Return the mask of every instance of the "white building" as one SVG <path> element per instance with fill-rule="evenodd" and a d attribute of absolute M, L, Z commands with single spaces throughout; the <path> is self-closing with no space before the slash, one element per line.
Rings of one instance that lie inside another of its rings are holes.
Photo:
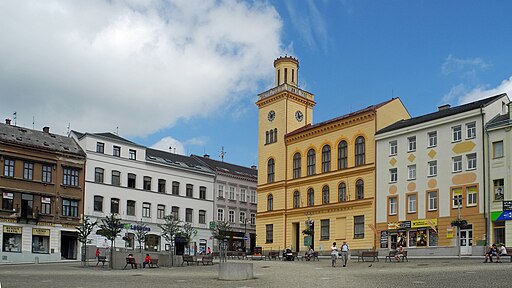
<path fill-rule="evenodd" d="M 377 132 L 376 225 L 380 240 L 376 246 L 382 249 L 392 249 L 399 245 L 406 247 L 411 255 L 457 255 L 456 228 L 451 226 L 452 221 L 457 219 L 460 207 L 460 218 L 468 221 L 466 226 L 461 227 L 461 255 L 481 254 L 487 239 L 487 228 L 484 211 L 486 190 L 484 179 L 485 173 L 485 137 L 484 124 L 505 110 L 509 100 L 506 94 L 502 94 L 452 108 L 448 105 L 439 107 L 439 111 L 395 123 Z M 474 247 L 480 245 L 480 250 Z M 462 203 L 458 205 L 459 198 Z"/>
<path fill-rule="evenodd" d="M 198 232 L 187 248 L 177 239 L 176 244 L 177 255 L 186 252 L 193 253 L 199 249 L 205 249 L 209 244 L 211 233 L 208 226 L 209 221 L 213 220 L 213 186 L 215 174 L 208 168 L 190 157 L 148 148 L 134 143 L 111 133 L 80 133 L 72 130 L 72 135 L 87 154 L 84 211 L 94 221 L 116 212 L 125 225 L 121 236 L 115 242 L 115 246 L 134 250 L 138 244 L 134 239 L 134 231 L 141 222 L 150 228 L 144 247 L 147 252 L 163 251 L 170 248 L 161 235 L 161 229 L 156 225 L 164 223 L 164 216 L 173 213 L 186 222 L 192 223 Z M 107 248 L 105 239 L 93 233 L 90 237 L 90 243 L 97 247 Z M 122 237 L 132 239 L 126 242 Z"/>

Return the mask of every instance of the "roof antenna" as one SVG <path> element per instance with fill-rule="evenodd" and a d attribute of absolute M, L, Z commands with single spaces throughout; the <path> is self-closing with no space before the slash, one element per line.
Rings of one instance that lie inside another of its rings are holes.
<path fill-rule="evenodd" d="M 224 156 L 227 152 L 224 151 L 224 147 L 222 146 L 220 153 L 219 157 L 220 156 L 221 157 L 221 161 L 223 162 Z"/>
<path fill-rule="evenodd" d="M 33 126 L 33 130 L 35 130 L 35 116 L 33 116 L 33 124 L 32 122 Z"/>
<path fill-rule="evenodd" d="M 17 120 L 16 122 L 17 118 L 17 114 L 16 110 L 13 114 L 14 126 L 16 126 Z"/>
<path fill-rule="evenodd" d="M 69 135 L 70 133 L 70 122 L 68 122 L 67 129 L 67 133 L 65 134 Z"/>
<path fill-rule="evenodd" d="M 120 127 L 116 126 L 116 135 L 119 136 L 119 128 Z"/>

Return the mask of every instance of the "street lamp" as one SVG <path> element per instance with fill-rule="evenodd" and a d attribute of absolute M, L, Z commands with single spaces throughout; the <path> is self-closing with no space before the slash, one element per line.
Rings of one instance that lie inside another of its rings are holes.
<path fill-rule="evenodd" d="M 461 259 L 461 257 L 460 232 L 460 208 L 461 207 L 463 198 L 462 195 L 458 195 L 458 197 L 453 197 L 452 200 L 457 203 L 457 224 L 459 225 L 456 225 L 457 229 L 457 245 L 458 257 L 460 261 Z"/>
<path fill-rule="evenodd" d="M 248 237 L 247 236 L 247 231 L 246 226 L 247 224 L 250 220 L 246 218 L 244 218 L 242 222 L 244 225 L 244 234 L 243 245 L 243 249 L 244 253 L 247 253 L 246 246 L 246 242 Z"/>

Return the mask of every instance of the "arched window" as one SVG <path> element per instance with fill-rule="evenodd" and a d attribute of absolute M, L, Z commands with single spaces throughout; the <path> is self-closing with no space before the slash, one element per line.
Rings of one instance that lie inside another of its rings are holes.
<path fill-rule="evenodd" d="M 298 152 L 294 154 L 293 161 L 293 179 L 300 178 L 301 172 L 301 156 Z"/>
<path fill-rule="evenodd" d="M 274 159 L 270 159 L 268 160 L 267 169 L 267 182 L 270 183 L 274 182 L 275 170 L 274 163 Z"/>
<path fill-rule="evenodd" d="M 275 128 L 274 131 L 274 142 L 277 142 L 277 128 Z"/>
<path fill-rule="evenodd" d="M 356 183 L 356 199 L 364 199 L 364 184 L 363 180 L 359 179 Z"/>
<path fill-rule="evenodd" d="M 308 206 L 313 206 L 314 204 L 314 190 L 311 188 L 309 188 L 307 194 Z"/>
<path fill-rule="evenodd" d="M 322 149 L 322 171 L 323 173 L 328 172 L 330 171 L 331 161 L 331 149 L 329 145 L 325 145 Z"/>
<path fill-rule="evenodd" d="M 314 150 L 315 149 L 310 149 L 307 154 L 307 168 L 308 176 L 316 174 L 315 173 L 315 160 L 316 154 Z"/>
<path fill-rule="evenodd" d="M 338 189 L 338 200 L 339 202 L 343 202 L 347 201 L 346 184 L 343 182 L 339 184 Z"/>
<path fill-rule="evenodd" d="M 267 211 L 272 211 L 273 209 L 273 195 L 271 194 L 270 193 L 267 197 Z"/>
<path fill-rule="evenodd" d="M 269 135 L 269 131 L 266 131 L 266 142 L 264 143 L 269 144 L 270 143 L 269 140 L 270 142 Z"/>
<path fill-rule="evenodd" d="M 338 145 L 338 168 L 339 170 L 344 169 L 348 167 L 348 161 L 347 142 L 345 141 L 341 141 Z"/>
<path fill-rule="evenodd" d="M 270 130 L 270 138 L 269 143 L 273 143 L 274 141 L 274 131 L 272 130 Z"/>
<path fill-rule="evenodd" d="M 365 165 L 365 141 L 364 137 L 360 136 L 356 139 L 355 146 L 355 166 Z"/>
<path fill-rule="evenodd" d="M 322 204 L 328 204 L 329 202 L 329 187 L 327 185 L 322 188 Z"/>
<path fill-rule="evenodd" d="M 295 191 L 293 197 L 293 207 L 295 208 L 299 208 L 300 206 L 300 195 L 299 191 Z"/>

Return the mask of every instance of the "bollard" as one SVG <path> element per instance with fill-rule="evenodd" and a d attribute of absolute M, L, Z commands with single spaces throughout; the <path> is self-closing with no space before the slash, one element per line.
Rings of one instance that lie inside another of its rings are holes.
<path fill-rule="evenodd" d="M 35 257 L 35 264 L 39 264 L 39 257 Z M 0 288 L 1 288 L 1 287 L 0 286 Z"/>

